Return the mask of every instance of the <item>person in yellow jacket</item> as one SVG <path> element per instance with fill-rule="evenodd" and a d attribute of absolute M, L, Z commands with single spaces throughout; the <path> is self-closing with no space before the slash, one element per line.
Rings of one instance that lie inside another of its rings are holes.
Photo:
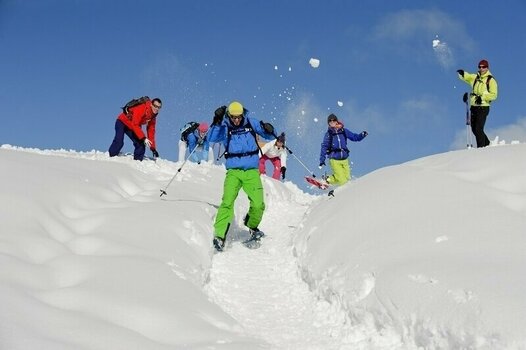
<path fill-rule="evenodd" d="M 497 99 L 498 93 L 498 87 L 497 82 L 489 70 L 489 64 L 487 60 L 483 59 L 478 63 L 478 73 L 469 73 L 461 69 L 457 70 L 460 79 L 462 80 L 472 87 L 470 102 L 470 106 L 471 118 L 470 122 L 472 131 L 475 136 L 478 148 L 487 146 L 491 143 L 484 131 L 485 123 L 490 110 L 490 106 L 491 102 Z"/>

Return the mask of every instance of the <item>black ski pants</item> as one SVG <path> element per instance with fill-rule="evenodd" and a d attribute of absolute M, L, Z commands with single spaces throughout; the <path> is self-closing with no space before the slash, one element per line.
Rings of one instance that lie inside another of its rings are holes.
<path fill-rule="evenodd" d="M 484 131 L 484 128 L 488 114 L 490 109 L 489 106 L 470 106 L 471 116 L 471 129 L 476 138 L 477 148 L 489 146 L 490 142 L 487 136 Z"/>

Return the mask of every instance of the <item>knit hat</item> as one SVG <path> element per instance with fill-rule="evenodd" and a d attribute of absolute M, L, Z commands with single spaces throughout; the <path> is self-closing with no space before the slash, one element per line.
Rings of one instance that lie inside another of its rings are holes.
<path fill-rule="evenodd" d="M 277 139 L 277 142 L 279 142 L 283 144 L 285 144 L 285 133 L 283 132 L 277 137 L 276 141 Z"/>
<path fill-rule="evenodd" d="M 198 131 L 202 133 L 206 133 L 208 131 L 209 127 L 207 123 L 205 122 L 201 122 L 198 127 Z"/>
<path fill-rule="evenodd" d="M 478 66 L 483 66 L 489 68 L 489 64 L 487 60 L 484 59 L 482 60 L 478 63 Z"/>
<path fill-rule="evenodd" d="M 338 121 L 338 119 L 336 115 L 331 113 L 327 118 L 327 123 L 331 122 L 332 121 Z"/>

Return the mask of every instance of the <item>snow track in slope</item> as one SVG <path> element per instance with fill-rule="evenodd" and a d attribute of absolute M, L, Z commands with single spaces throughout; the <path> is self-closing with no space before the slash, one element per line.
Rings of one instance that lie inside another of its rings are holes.
<path fill-rule="evenodd" d="M 261 227 L 266 234 L 259 249 L 251 250 L 243 246 L 241 242 L 248 233 L 238 228 L 231 228 L 225 251 L 214 255 L 208 284 L 204 287 L 210 298 L 241 324 L 248 335 L 260 338 L 269 343 L 272 349 L 342 349 L 359 348 L 363 335 L 357 337 L 352 336 L 353 328 L 344 311 L 317 297 L 302 279 L 297 261 L 292 251 L 292 235 L 295 226 L 299 224 L 305 212 L 305 206 L 288 202 L 281 203 L 277 202 L 268 205 Z M 345 345 L 345 339 L 353 339 L 352 344 Z"/>

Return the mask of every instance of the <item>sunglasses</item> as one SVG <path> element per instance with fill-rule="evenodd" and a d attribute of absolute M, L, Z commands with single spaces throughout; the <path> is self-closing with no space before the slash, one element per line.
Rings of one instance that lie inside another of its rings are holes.
<path fill-rule="evenodd" d="M 332 119 L 328 121 L 329 123 L 333 122 L 337 122 L 337 120 L 336 119 Z"/>
<path fill-rule="evenodd" d="M 478 66 L 479 69 L 483 69 L 487 68 L 487 66 Z"/>
<path fill-rule="evenodd" d="M 160 105 L 152 104 L 152 108 L 153 107 L 157 109 L 161 109 L 161 106 Z"/>
<path fill-rule="evenodd" d="M 235 116 L 229 114 L 229 117 L 233 120 L 241 120 L 243 117 L 243 115 L 239 115 Z"/>

